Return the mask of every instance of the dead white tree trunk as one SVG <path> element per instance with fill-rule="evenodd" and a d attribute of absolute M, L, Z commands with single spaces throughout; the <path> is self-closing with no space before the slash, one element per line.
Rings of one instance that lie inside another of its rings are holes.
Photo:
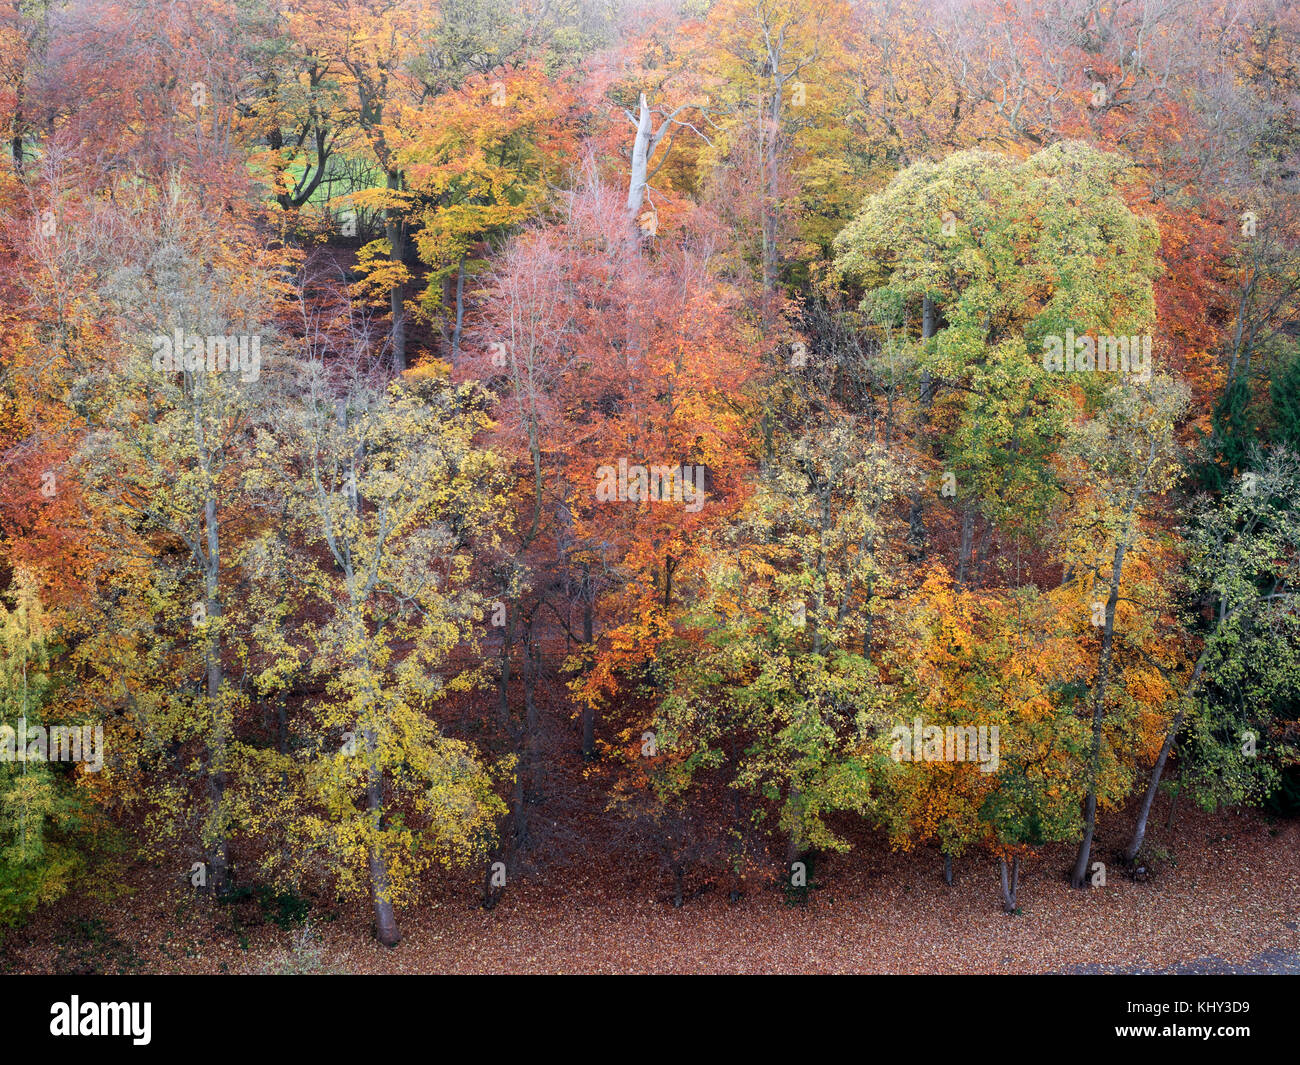
<path fill-rule="evenodd" d="M 652 114 L 645 94 L 641 92 L 639 100 L 639 111 L 635 119 L 636 133 L 632 151 L 630 180 L 627 202 L 627 212 L 629 219 L 635 221 L 643 203 L 648 182 L 648 163 L 658 139 L 654 137 Z"/>
<path fill-rule="evenodd" d="M 708 138 L 693 124 L 677 117 L 693 105 L 683 104 L 665 115 L 656 128 L 654 111 L 649 105 L 645 92 L 639 95 L 638 113 L 624 112 L 636 130 L 632 153 L 628 195 L 626 206 L 627 217 L 634 230 L 646 198 L 649 182 L 663 163 L 663 158 L 652 172 L 648 167 L 664 138 L 682 128 L 688 128 L 708 144 Z"/>

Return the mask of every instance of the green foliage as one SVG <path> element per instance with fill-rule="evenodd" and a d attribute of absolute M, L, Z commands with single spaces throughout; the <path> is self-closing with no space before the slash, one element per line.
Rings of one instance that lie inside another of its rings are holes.
<path fill-rule="evenodd" d="M 954 392 L 955 411 L 937 457 L 992 520 L 1003 526 L 1036 527 L 1059 497 L 1050 458 L 1061 445 L 1077 388 L 1096 398 L 1106 375 L 1054 373 L 1043 367 L 1044 339 L 1084 334 L 1126 336 L 1149 333 L 1156 317 L 1152 282 L 1159 273 L 1156 226 L 1131 212 L 1117 191 L 1129 163 L 1076 142 L 1062 142 L 1022 162 L 988 152 L 959 152 L 939 162 L 918 162 L 901 173 L 884 191 L 870 197 L 835 241 L 837 275 L 865 290 L 863 310 L 875 313 L 885 304 L 904 309 L 914 323 L 924 300 L 932 302 L 942 327 L 929 339 L 914 338 L 917 370 L 941 380 Z"/>
<path fill-rule="evenodd" d="M 48 673 L 48 636 L 40 602 L 30 584 L 20 581 L 13 594 L 13 607 L 0 603 L 0 722 L 18 735 L 0 762 L 0 925 L 19 925 L 37 906 L 53 902 L 65 893 L 84 862 L 77 845 L 76 830 L 80 822 L 80 802 L 66 772 L 52 770 L 46 761 L 23 758 L 26 739 L 23 727 L 43 724 L 42 708 L 51 682 Z"/>
<path fill-rule="evenodd" d="M 1245 375 L 1239 374 L 1216 402 L 1212 417 L 1212 435 L 1207 445 L 1209 457 L 1195 467 L 1195 474 L 1200 485 L 1209 491 L 1222 492 L 1227 484 L 1241 471 L 1247 468 L 1250 448 L 1255 445 L 1255 435 L 1251 429 L 1249 411 L 1251 400 L 1250 387 Z"/>
<path fill-rule="evenodd" d="M 782 460 L 771 466 L 752 502 L 703 579 L 697 604 L 681 620 L 685 638 L 669 651 L 664 667 L 667 688 L 656 723 L 667 758 L 657 782 L 663 795 L 680 795 L 704 770 L 724 765 L 731 786 L 751 796 L 753 821 L 792 839 L 795 848 L 843 849 L 846 845 L 830 824 L 831 815 L 844 809 L 866 814 L 873 800 L 873 782 L 886 755 L 878 734 L 889 696 L 875 663 L 862 652 L 871 613 L 889 585 L 884 544 L 889 504 L 900 492 L 907 478 L 882 447 L 856 436 L 850 423 L 827 423 L 787 443 Z"/>
<path fill-rule="evenodd" d="M 1253 466 L 1229 483 L 1219 501 L 1201 500 L 1188 531 L 1190 588 L 1207 610 L 1203 681 L 1180 748 L 1185 784 L 1193 798 L 1203 806 L 1263 802 L 1267 796 L 1284 794 L 1284 776 L 1300 759 L 1300 749 L 1294 738 L 1296 707 L 1300 705 L 1300 619 L 1295 610 L 1295 598 L 1300 587 L 1300 458 L 1280 447 L 1264 458 L 1255 452 Z"/>
<path fill-rule="evenodd" d="M 1273 377 L 1270 389 L 1274 427 L 1273 438 L 1276 443 L 1294 452 L 1300 452 L 1300 346 L 1291 350 L 1289 359 L 1285 361 Z"/>

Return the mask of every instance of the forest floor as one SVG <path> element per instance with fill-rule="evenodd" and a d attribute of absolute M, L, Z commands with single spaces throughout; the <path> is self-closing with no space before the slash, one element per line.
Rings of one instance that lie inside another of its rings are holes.
<path fill-rule="evenodd" d="M 1108 862 L 1107 886 L 1074 892 L 1064 880 L 1073 849 L 1048 848 L 1023 864 L 1017 916 L 1001 912 L 995 867 L 986 857 L 957 859 L 953 886 L 945 885 L 935 852 L 892 853 L 879 842 L 820 859 L 806 905 L 790 905 L 778 885 L 750 881 L 741 901 L 731 904 L 726 889 L 701 878 L 689 883 L 685 905 L 673 908 L 667 880 L 651 863 L 569 861 L 511 886 L 491 912 L 481 908 L 472 874 L 443 878 L 437 893 L 400 913 L 404 941 L 391 951 L 373 942 L 364 900 L 326 906 L 318 899 L 304 915 L 248 899 L 245 904 L 212 908 L 153 866 L 128 867 L 112 898 L 79 894 L 44 910 L 26 928 L 9 931 L 0 947 L 0 973 L 252 973 L 275 972 L 374 973 L 793 973 L 1294 972 L 1300 970 L 1300 820 L 1270 820 L 1254 811 L 1209 814 L 1187 809 L 1171 833 L 1153 816 L 1152 842 L 1169 854 L 1148 880 L 1134 881 L 1115 861 L 1129 819 L 1113 815 L 1101 827 L 1093 860 Z"/>

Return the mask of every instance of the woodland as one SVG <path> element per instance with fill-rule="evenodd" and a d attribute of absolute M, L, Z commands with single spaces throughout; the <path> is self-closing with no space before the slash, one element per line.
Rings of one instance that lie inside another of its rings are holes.
<path fill-rule="evenodd" d="M 1135 910 L 1196 940 L 1170 962 L 1223 947 L 1206 929 L 1248 913 L 1272 946 L 1300 951 L 1300 11 L 1283 0 L 3 0 L 0 4 L 0 959 L 0 971 L 69 965 L 58 929 L 161 902 L 156 933 L 89 934 L 109 954 L 177 935 L 193 954 L 237 953 L 250 921 L 293 941 L 289 965 L 310 969 L 313 925 L 380 968 L 418 936 L 542 935 L 551 921 L 599 941 L 597 910 L 674 924 L 699 968 L 741 966 L 865 885 L 873 913 L 924 893 L 933 911 L 1025 941 L 977 963 L 954 953 L 924 964 L 961 970 L 1035 956 L 1049 918 L 1104 939 Z M 498 964 L 561 968 L 567 946 L 553 938 Z"/>

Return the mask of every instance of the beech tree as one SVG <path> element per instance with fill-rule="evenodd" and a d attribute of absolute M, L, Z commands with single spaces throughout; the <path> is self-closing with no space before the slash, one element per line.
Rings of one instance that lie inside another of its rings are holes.
<path fill-rule="evenodd" d="M 1188 743 L 1187 760 L 1214 763 L 1214 750 L 1225 760 L 1211 770 L 1224 790 L 1207 792 L 1239 801 L 1258 790 L 1243 781 L 1235 785 L 1223 778 L 1234 765 L 1238 776 L 1254 764 L 1267 774 L 1288 760 L 1285 752 L 1269 752 L 1273 757 L 1258 757 L 1257 744 L 1265 744 L 1277 707 L 1287 705 L 1295 696 L 1297 682 L 1294 599 L 1297 593 L 1297 563 L 1300 559 L 1296 505 L 1300 468 L 1293 453 L 1277 450 L 1264 461 L 1262 469 L 1245 471 L 1220 502 L 1203 501 L 1194 515 L 1189 537 L 1189 584 L 1193 599 L 1209 607 L 1201 649 L 1189 668 L 1171 670 L 1178 689 L 1178 709 L 1169 724 L 1139 806 L 1137 821 L 1125 857 L 1134 862 L 1142 850 L 1152 805 L 1170 753 L 1189 719 L 1197 722 L 1199 743 Z M 1242 718 L 1233 713 L 1233 707 L 1248 708 Z"/>
<path fill-rule="evenodd" d="M 449 655 L 470 636 L 481 615 L 481 599 L 470 586 L 472 549 L 498 535 L 502 500 L 493 457 L 473 446 L 473 435 L 487 423 L 470 387 L 453 388 L 434 373 L 413 370 L 383 391 L 362 390 L 331 394 L 320 365 L 310 366 L 292 437 L 302 456 L 302 482 L 294 488 L 293 518 L 307 546 L 324 548 L 331 564 L 323 573 L 309 553 L 301 561 L 324 616 L 308 629 L 312 673 L 326 677 L 326 697 L 315 710 L 320 745 L 306 775 L 312 805 L 301 827 L 307 841 L 337 861 L 347 887 L 360 878 L 368 885 L 379 942 L 391 947 L 401 939 L 394 910 L 413 890 L 417 876 L 437 859 L 460 865 L 484 854 L 502 806 L 493 789 L 493 779 L 469 745 L 443 736 L 425 710 L 447 694 L 473 686 L 477 671 L 448 668 Z"/>

